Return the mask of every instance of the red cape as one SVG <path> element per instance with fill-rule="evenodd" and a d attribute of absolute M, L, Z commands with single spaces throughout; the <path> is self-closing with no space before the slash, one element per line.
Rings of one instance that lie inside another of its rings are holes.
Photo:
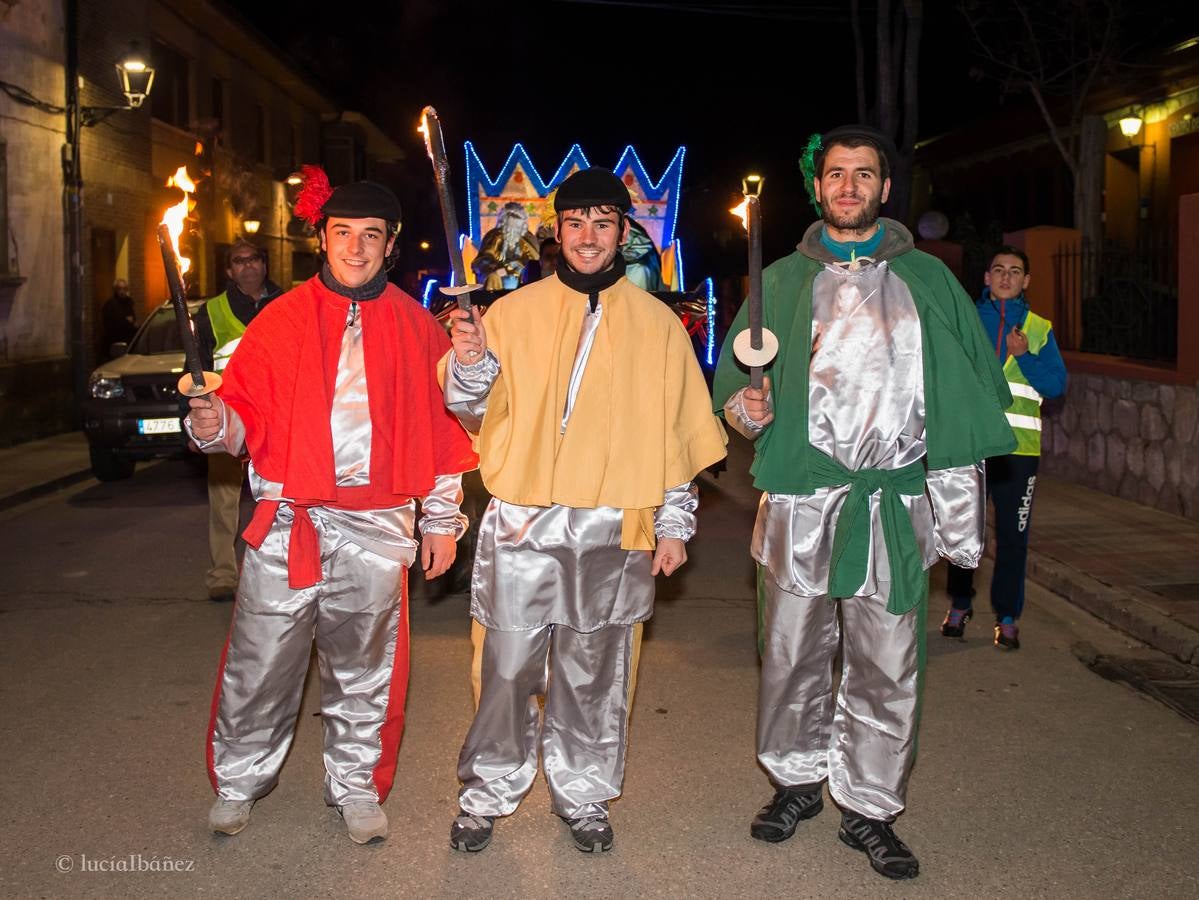
<path fill-rule="evenodd" d="M 256 470 L 265 478 L 283 484 L 283 495 L 293 500 L 297 514 L 291 556 L 299 552 L 306 572 L 298 580 L 311 578 L 310 547 L 296 547 L 295 537 L 312 529 L 304 508 L 314 506 L 374 509 L 390 508 L 428 495 L 438 475 L 463 473 L 478 466 L 468 435 L 444 405 L 436 371 L 438 361 L 451 346 L 446 333 L 427 310 L 390 283 L 378 298 L 359 303 L 372 430 L 369 486 L 343 489 L 336 485 L 330 415 L 349 300 L 333 292 L 314 277 L 270 303 L 250 324 L 223 374 L 219 396 L 235 410 L 245 425 L 247 450 Z M 257 514 L 246 539 L 265 537 L 276 505 L 269 505 L 272 513 L 264 523 Z M 299 536 L 304 543 L 315 542 L 315 533 Z M 317 578 L 319 582 L 319 556 L 316 552 Z"/>

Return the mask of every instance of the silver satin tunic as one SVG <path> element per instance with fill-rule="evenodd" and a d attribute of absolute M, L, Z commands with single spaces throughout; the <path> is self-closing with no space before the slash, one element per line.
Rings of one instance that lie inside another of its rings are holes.
<path fill-rule="evenodd" d="M 609 801 L 620 795 L 624 776 L 630 694 L 635 672 L 640 623 L 652 615 L 654 587 L 649 553 L 620 549 L 623 512 L 616 508 L 523 507 L 493 498 L 481 519 L 472 584 L 472 616 L 483 626 L 479 651 L 479 705 L 459 756 L 460 808 L 469 813 L 494 817 L 512 814 L 532 786 L 541 754 L 553 811 L 567 820 L 606 815 Z M 491 352 L 473 366 L 460 366 L 452 354 L 445 389 L 446 403 L 470 431 L 477 433 L 486 409 L 486 397 L 499 373 L 499 361 Z M 690 482 L 666 492 L 665 502 L 655 513 L 655 535 L 689 540 L 694 533 L 698 493 Z M 566 431 L 604 307 L 599 305 L 583 319 L 560 428 Z"/>
<path fill-rule="evenodd" d="M 905 285 L 884 262 L 852 270 L 831 263 L 814 280 L 812 303 L 813 350 L 809 378 L 809 441 L 852 471 L 866 468 L 899 469 L 926 456 L 923 366 L 919 317 Z M 767 493 L 762 497 L 751 543 L 752 557 L 770 570 L 780 588 L 802 596 L 826 595 L 835 521 L 851 487 L 824 487 L 807 496 Z M 926 492 L 918 496 L 900 495 L 910 518 L 927 569 L 941 556 L 964 568 L 976 568 L 982 552 L 984 520 L 983 468 L 980 464 L 927 472 Z M 889 594 L 889 570 L 882 528 L 878 492 L 870 498 L 870 555 L 865 579 L 856 596 L 879 595 L 885 602 Z M 745 415 L 742 390 L 725 403 L 726 419 L 739 432 L 753 440 L 763 429 Z"/>
<path fill-rule="evenodd" d="M 390 787 L 402 729 L 408 674 L 407 568 L 415 558 L 414 501 L 391 509 L 358 511 L 313 507 L 308 510 L 319 540 L 323 581 L 298 591 L 288 588 L 288 546 L 294 514 L 279 484 L 262 477 L 250 464 L 251 487 L 256 500 L 284 500 L 260 549 L 247 548 L 223 667 L 218 677 L 218 703 L 209 736 L 210 777 L 221 798 L 255 800 L 274 788 L 292 740 L 315 635 L 320 671 L 326 802 L 337 807 L 352 801 L 383 801 Z M 356 304 L 351 305 L 341 345 L 330 417 L 336 484 L 350 487 L 369 483 L 371 429 L 361 327 Z M 467 523 L 459 511 L 461 477 L 440 475 L 433 490 L 422 502 L 421 532 L 461 535 Z M 205 452 L 243 452 L 245 428 L 237 414 L 226 406 L 221 432 L 209 442 L 198 442 Z"/>
<path fill-rule="evenodd" d="M 651 554 L 620 549 L 623 510 L 609 507 L 588 508 L 523 506 L 492 498 L 480 522 L 472 580 L 472 617 L 489 629 L 526 630 L 559 623 L 585 633 L 609 625 L 641 623 L 652 616 L 654 591 Z M 486 410 L 487 395 L 499 373 L 499 361 L 489 349 L 481 361 L 463 367 L 451 353 L 445 388 L 446 404 L 468 430 L 477 434 Z M 664 504 L 655 511 L 655 536 L 690 540 L 695 531 L 698 490 L 691 482 L 666 491 Z M 602 303 L 584 317 L 561 421 L 563 433 L 568 425 L 603 310 Z"/>
<path fill-rule="evenodd" d="M 920 609 L 898 616 L 886 611 L 890 580 L 877 493 L 870 498 L 870 554 L 865 579 L 853 597 L 837 602 L 826 595 L 835 523 L 850 487 L 820 488 L 809 496 L 766 494 L 762 498 L 752 540 L 752 555 L 762 566 L 764 640 L 756 742 L 759 761 L 777 786 L 810 787 L 827 779 L 831 795 L 842 808 L 873 819 L 892 820 L 905 809 L 907 783 L 913 761 L 920 685 L 918 660 Z M 813 281 L 808 436 L 812 444 L 852 470 L 867 468 L 898 469 L 925 457 L 924 377 L 920 322 L 907 285 L 882 262 L 866 261 L 855 268 L 828 263 Z M 929 472 L 925 495 L 902 497 L 928 568 L 940 554 L 965 567 L 976 566 L 983 547 L 984 500 L 981 464 Z M 764 430 L 745 415 L 742 390 L 725 407 L 727 421 L 751 439 Z M 842 655 L 841 679 L 834 705 L 832 666 L 839 648 Z"/>

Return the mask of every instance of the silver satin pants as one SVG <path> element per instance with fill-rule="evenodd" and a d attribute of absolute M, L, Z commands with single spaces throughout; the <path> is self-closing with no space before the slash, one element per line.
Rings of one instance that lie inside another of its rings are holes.
<path fill-rule="evenodd" d="M 402 564 L 345 541 L 334 530 L 318 525 L 324 581 L 308 589 L 290 590 L 287 583 L 287 543 L 291 527 L 277 520 L 260 549 L 247 548 L 231 628 L 217 679 L 206 752 L 210 779 L 219 797 L 254 801 L 273 789 L 292 740 L 315 635 L 321 684 L 321 718 L 324 732 L 325 800 L 337 807 L 351 801 L 384 801 L 393 781 L 401 734 L 408 679 L 408 623 L 407 570 Z"/>
<path fill-rule="evenodd" d="M 762 658 L 757 734 L 758 759 L 776 787 L 811 785 L 827 779 L 831 796 L 841 808 L 874 819 L 893 821 L 905 808 L 906 785 L 914 759 L 920 683 L 918 660 L 918 608 L 902 616 L 891 614 L 878 596 L 856 597 L 838 601 L 826 597 L 804 597 L 786 591 L 763 569 L 765 643 Z M 834 705 L 832 668 L 840 644 L 842 659 L 841 680 Z"/>
<path fill-rule="evenodd" d="M 466 813 L 491 816 L 510 816 L 530 789 L 537 773 L 539 739 L 553 812 L 568 819 L 607 814 L 608 801 L 620 795 L 624 774 L 629 704 L 635 673 L 640 625 L 610 625 L 585 634 L 562 625 L 549 625 L 526 631 L 483 630 L 479 706 L 459 756 L 460 806 Z M 544 695 L 544 722 L 538 700 Z"/>

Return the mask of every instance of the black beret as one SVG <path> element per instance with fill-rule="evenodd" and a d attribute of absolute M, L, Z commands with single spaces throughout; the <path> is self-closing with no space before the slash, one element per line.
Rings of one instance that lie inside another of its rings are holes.
<path fill-rule="evenodd" d="M 559 213 L 567 210 L 603 207 L 614 207 L 626 213 L 633 208 L 629 191 L 619 177 L 609 170 L 597 167 L 593 167 L 588 169 L 577 171 L 562 182 L 557 189 L 554 201 L 554 210 Z"/>
<path fill-rule="evenodd" d="M 397 222 L 401 220 L 401 207 L 398 199 L 390 189 L 380 184 L 368 181 L 361 181 L 337 187 L 320 210 L 325 216 L 347 218 L 379 218 Z"/>
<path fill-rule="evenodd" d="M 821 143 L 822 150 L 826 151 L 831 145 L 840 141 L 864 141 L 872 145 L 880 154 L 885 156 L 891 169 L 894 170 L 898 153 L 894 143 L 891 138 L 881 131 L 868 125 L 860 124 L 851 124 L 837 127 L 827 132 L 822 136 Z"/>

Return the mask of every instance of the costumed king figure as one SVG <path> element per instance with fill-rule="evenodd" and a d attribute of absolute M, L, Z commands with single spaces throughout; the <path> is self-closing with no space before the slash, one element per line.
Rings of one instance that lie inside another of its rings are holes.
<path fill-rule="evenodd" d="M 824 782 L 842 812 L 840 840 L 866 853 L 874 870 L 890 878 L 916 877 L 918 861 L 891 828 L 903 809 L 916 742 L 927 608 L 927 570 L 940 555 L 963 567 L 976 568 L 983 548 L 983 459 L 1010 451 L 1016 443 L 1003 413 L 1011 398 L 970 299 L 943 263 L 914 249 L 911 233 L 898 222 L 879 217 L 895 155 L 890 139 L 868 126 L 844 126 L 812 139 L 804 156 L 805 180 L 823 218 L 808 229 L 798 250 L 763 271 L 763 322 L 781 344 L 761 389 L 754 389 L 734 358 L 731 339 L 747 326 L 748 310 L 743 306 L 722 351 L 712 393 L 728 424 L 755 442 L 754 484 L 763 491 L 750 550 L 759 567 L 761 675 L 757 732 L 757 756 L 776 792 L 752 823 L 751 836 L 772 843 L 792 837 L 798 822 L 821 812 Z M 842 679 L 834 702 L 832 665 L 840 648 Z"/>
<path fill-rule="evenodd" d="M 527 265 L 539 259 L 538 242 L 528 230 L 528 212 L 522 203 L 511 201 L 504 204 L 499 215 L 497 225 L 483 236 L 478 254 L 471 265 L 486 290 L 495 291 L 517 287 L 523 279 Z"/>
<path fill-rule="evenodd" d="M 388 282 L 384 264 L 393 249 L 400 218 L 399 202 L 388 188 L 363 181 L 331 189 L 323 170 L 307 165 L 295 212 L 316 228 L 325 260 L 320 273 L 272 302 L 247 328 L 229 362 L 218 394 L 191 400 L 187 431 L 204 451 L 247 455 L 256 511 L 243 537 L 248 541 L 229 636 L 218 675 L 207 745 L 208 774 L 218 797 L 208 819 L 214 831 L 233 835 L 247 825 L 252 804 L 273 789 L 292 740 L 314 634 L 320 667 L 326 803 L 339 809 L 351 839 L 360 844 L 386 838 L 388 821 L 381 808 L 393 781 L 403 724 L 408 675 L 407 569 L 419 551 L 426 578 L 438 577 L 451 565 L 466 522 L 460 512 L 461 474 L 478 464 L 467 435 L 444 407 L 435 367 L 450 345 L 444 331 L 422 306 Z M 421 505 L 420 544 L 416 540 L 416 501 Z"/>
<path fill-rule="evenodd" d="M 456 850 L 481 851 L 491 839 L 494 818 L 512 814 L 535 780 L 540 748 L 553 811 L 567 823 L 576 847 L 587 852 L 607 851 L 613 844 L 608 803 L 622 792 L 628 712 L 642 625 L 652 614 L 656 573 L 670 574 L 686 561 L 685 543 L 694 534 L 698 499 L 694 476 L 725 455 L 725 435 L 708 402 L 706 385 L 686 331 L 669 307 L 628 282 L 619 248 L 626 236 L 630 196 L 620 179 L 605 169 L 579 171 L 560 184 L 555 199 L 561 258 L 556 273 L 494 302 L 483 319 L 455 309 L 445 384 L 445 401 L 477 439 L 482 480 L 493 497 L 480 522 L 472 584 L 479 706 L 459 757 L 460 807 L 449 838 Z"/>

